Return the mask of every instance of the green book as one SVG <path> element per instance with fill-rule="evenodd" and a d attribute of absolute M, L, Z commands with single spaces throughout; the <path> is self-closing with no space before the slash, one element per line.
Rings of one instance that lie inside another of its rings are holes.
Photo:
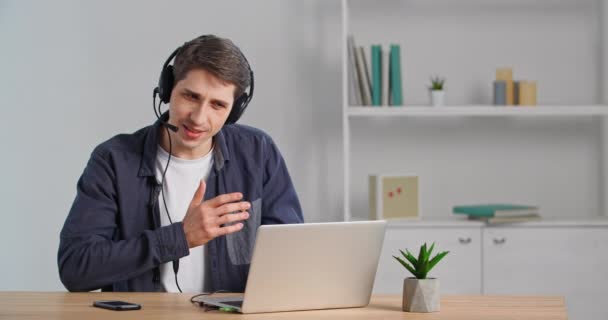
<path fill-rule="evenodd" d="M 471 205 L 453 206 L 453 213 L 467 215 L 475 217 L 498 217 L 521 216 L 525 215 L 538 214 L 539 209 L 535 206 L 511 204 L 481 204 L 477 205 Z"/>
<path fill-rule="evenodd" d="M 400 46 L 394 44 L 390 46 L 390 86 L 391 84 L 390 93 L 390 99 L 391 105 L 395 105 L 398 106 L 403 104 L 402 91 L 401 67 L 400 58 Z"/>
<path fill-rule="evenodd" d="M 372 105 L 376 106 L 380 106 L 382 102 L 381 101 L 382 87 L 381 83 L 382 75 L 381 69 L 382 71 L 382 51 L 380 45 L 372 45 L 371 48 L 372 72 Z"/>
<path fill-rule="evenodd" d="M 509 216 L 489 217 L 485 217 L 473 216 L 469 215 L 467 219 L 471 220 L 484 222 L 488 224 L 516 223 L 520 222 L 524 222 L 538 220 L 541 218 L 539 214 L 523 214 L 525 215 Z"/>

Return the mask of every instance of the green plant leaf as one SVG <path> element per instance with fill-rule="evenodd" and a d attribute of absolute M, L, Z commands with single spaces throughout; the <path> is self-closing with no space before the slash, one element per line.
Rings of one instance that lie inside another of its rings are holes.
<path fill-rule="evenodd" d="M 426 250 L 426 243 L 424 243 L 421 247 L 419 252 L 418 259 L 419 265 L 422 265 L 424 263 L 424 259 Z"/>
<path fill-rule="evenodd" d="M 418 262 L 414 256 L 406 249 L 406 253 L 405 253 L 401 250 L 399 250 L 402 254 L 411 264 L 414 268 L 417 268 L 418 264 Z"/>
<path fill-rule="evenodd" d="M 399 262 L 405 267 L 410 267 L 410 265 L 404 260 L 399 257 L 395 256 L 392 257 L 394 258 Z"/>
<path fill-rule="evenodd" d="M 432 254 L 433 249 L 434 249 L 435 244 L 434 241 L 429 249 L 426 254 L 426 259 L 424 260 L 429 260 Z"/>
<path fill-rule="evenodd" d="M 424 257 L 423 262 L 421 265 L 421 272 L 423 272 L 424 279 L 425 278 L 428 273 L 430 269 L 429 266 L 429 261 L 433 250 L 435 245 L 435 243 L 432 243 L 431 247 L 427 250 L 425 250 L 425 254 Z"/>
<path fill-rule="evenodd" d="M 429 271 L 434 268 L 436 264 L 444 258 L 449 252 L 450 251 L 445 251 L 438 254 L 434 257 L 433 257 L 429 263 L 427 272 L 431 272 Z"/>
<path fill-rule="evenodd" d="M 445 78 L 442 78 L 437 75 L 436 76 L 432 76 L 430 77 L 431 85 L 429 88 L 432 90 L 443 90 L 445 81 Z"/>
<path fill-rule="evenodd" d="M 416 259 L 414 255 L 410 252 L 409 251 L 407 248 L 406 251 L 407 254 L 415 259 Z"/>
<path fill-rule="evenodd" d="M 425 279 L 426 277 L 428 265 L 428 255 L 427 246 L 425 242 L 421 247 L 420 251 L 417 270 L 419 279 Z"/>
<path fill-rule="evenodd" d="M 428 272 L 421 272 L 418 277 L 418 279 L 426 279 L 427 277 Z"/>
<path fill-rule="evenodd" d="M 407 263 L 407 262 L 400 258 L 399 257 L 393 256 L 396 260 L 400 262 L 412 275 L 416 276 L 416 272 L 414 268 Z"/>
<path fill-rule="evenodd" d="M 440 261 L 450 252 L 448 251 L 440 252 L 432 258 L 433 251 L 435 247 L 435 241 L 429 246 L 425 242 L 420 248 L 417 258 L 407 249 L 399 251 L 405 260 L 396 256 L 392 256 L 398 261 L 413 275 L 418 279 L 426 279 L 429 273 L 436 265 Z"/>

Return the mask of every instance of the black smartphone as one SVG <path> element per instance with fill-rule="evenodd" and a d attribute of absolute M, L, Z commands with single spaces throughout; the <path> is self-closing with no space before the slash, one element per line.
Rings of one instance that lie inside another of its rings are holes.
<path fill-rule="evenodd" d="M 112 310 L 119 311 L 133 310 L 137 310 L 141 309 L 141 305 L 133 303 L 131 303 L 123 301 L 115 301 L 106 300 L 102 301 L 94 301 L 93 306 L 96 307 Z"/>

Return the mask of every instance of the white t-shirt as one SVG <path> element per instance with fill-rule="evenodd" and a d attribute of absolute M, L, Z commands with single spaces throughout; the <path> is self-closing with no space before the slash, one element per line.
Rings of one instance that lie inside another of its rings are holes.
<path fill-rule="evenodd" d="M 164 197 L 173 223 L 182 221 L 186 214 L 187 210 L 198 187 L 201 179 L 207 180 L 213 164 L 213 147 L 208 154 L 201 158 L 192 160 L 182 159 L 172 156 L 165 177 L 163 188 Z M 204 245 L 190 249 L 189 255 L 181 258 L 179 263 L 178 282 L 183 292 L 197 293 L 203 292 L 205 275 L 205 254 Z M 172 261 L 160 266 L 162 284 L 167 292 L 179 292 L 176 285 Z M 155 176 L 158 182 L 162 182 L 162 175 L 167 163 L 169 153 L 159 146 L 157 151 Z M 161 226 L 165 226 L 170 224 L 163 201 L 163 196 L 160 192 L 158 201 L 160 213 Z"/>

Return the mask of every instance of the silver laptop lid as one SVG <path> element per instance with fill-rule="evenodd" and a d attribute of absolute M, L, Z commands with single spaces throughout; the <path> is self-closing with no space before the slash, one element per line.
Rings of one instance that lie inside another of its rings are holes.
<path fill-rule="evenodd" d="M 302 310 L 354 307 L 362 307 L 369 303 L 385 233 L 386 221 L 360 221 L 356 222 L 315 223 L 284 225 L 262 225 L 258 231 L 241 312 L 246 313 Z"/>

